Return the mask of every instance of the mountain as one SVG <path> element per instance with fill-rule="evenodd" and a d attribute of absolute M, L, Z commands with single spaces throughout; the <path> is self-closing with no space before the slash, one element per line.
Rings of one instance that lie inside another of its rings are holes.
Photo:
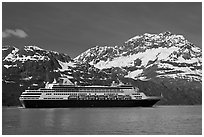
<path fill-rule="evenodd" d="M 133 86 L 137 86 L 148 95 L 158 95 L 163 94 L 164 98 L 159 104 L 202 104 L 202 51 L 192 43 L 185 39 L 183 35 L 178 35 L 167 32 L 156 34 L 149 34 L 147 33 L 133 37 L 128 40 L 121 46 L 97 46 L 87 50 L 72 60 L 68 55 L 40 48 L 36 46 L 26 46 L 21 49 L 11 46 L 5 46 L 2 48 L 3 64 L 2 69 L 3 73 L 2 77 L 3 89 L 3 105 L 19 105 L 18 98 L 22 91 L 28 88 L 35 89 L 44 86 L 47 81 L 52 82 L 57 80 L 61 76 L 66 76 L 73 82 L 79 85 L 109 85 L 114 81 L 119 84 L 132 84 Z"/>
<path fill-rule="evenodd" d="M 202 75 L 202 55 L 201 49 L 197 47 L 192 43 L 188 41 L 181 35 L 175 35 L 168 32 L 157 34 L 149 34 L 145 33 L 144 35 L 136 36 L 132 38 L 125 42 L 123 46 L 107 47 L 108 46 L 102 47 L 98 47 L 98 46 L 91 48 L 75 58 L 75 61 L 81 63 L 88 63 L 101 70 L 109 68 L 114 68 L 118 67 L 126 70 L 127 75 L 124 77 L 129 77 L 135 79 L 147 80 L 158 77 L 162 77 L 179 78 L 198 81 L 201 81 Z"/>
<path fill-rule="evenodd" d="M 68 55 L 61 53 L 56 52 L 42 49 L 36 46 L 25 46 L 24 48 L 20 49 L 10 46 L 5 46 L 2 48 L 3 52 L 3 80 L 9 81 L 16 80 L 27 80 L 34 79 L 38 80 L 41 79 L 45 80 L 44 79 L 46 73 L 44 72 L 52 72 L 57 71 L 64 68 L 63 64 L 64 65 L 70 65 L 66 63 L 71 61 L 71 59 Z M 8 77 L 8 75 L 12 75 L 12 77 Z"/>
<path fill-rule="evenodd" d="M 3 63 L 2 70 L 2 76 L 3 94 L 2 92 L 3 97 L 2 102 L 3 100 L 3 105 L 19 105 L 19 103 L 18 98 L 22 91 L 28 88 L 35 88 L 44 87 L 46 81 L 52 82 L 54 78 L 56 78 L 62 76 L 57 72 L 64 68 L 65 67 L 71 66 L 74 64 L 69 64 L 72 60 L 69 56 L 65 54 L 47 50 L 42 49 L 36 46 L 24 46 L 23 48 L 19 49 L 13 46 L 3 46 L 2 49 L 2 65 Z"/>

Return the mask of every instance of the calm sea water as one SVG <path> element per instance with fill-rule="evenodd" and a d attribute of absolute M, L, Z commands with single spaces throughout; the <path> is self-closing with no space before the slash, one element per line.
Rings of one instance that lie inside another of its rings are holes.
<path fill-rule="evenodd" d="M 64 108 L 42 109 L 33 109 L 11 108 L 3 108 L 2 113 L 2 134 L 26 134 L 30 135 L 35 134 L 59 134 L 57 135 L 66 134 L 94 134 L 96 135 L 101 134 L 105 135 L 110 134 L 122 134 L 120 135 L 133 134 L 142 135 L 149 134 L 147 135 L 164 134 L 162 135 L 170 134 L 174 135 L 179 134 L 202 134 L 202 106 L 157 106 L 152 108 L 139 108 L 135 107 L 131 108 Z"/>

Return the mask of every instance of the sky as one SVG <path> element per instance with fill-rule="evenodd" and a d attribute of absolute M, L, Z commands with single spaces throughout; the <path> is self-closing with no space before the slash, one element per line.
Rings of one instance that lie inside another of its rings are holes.
<path fill-rule="evenodd" d="M 67 54 L 73 58 L 90 48 L 96 46 L 108 46 L 123 45 L 123 43 L 132 37 L 146 33 L 158 33 L 168 31 L 172 32 L 174 34 L 182 34 L 188 41 L 193 42 L 197 47 L 202 47 L 202 2 L 197 2 L 193 3 L 187 2 L 178 3 L 178 2 L 169 3 L 147 2 L 142 3 L 138 2 L 114 2 L 110 3 L 108 2 L 104 3 L 100 2 L 75 2 L 77 3 L 69 2 L 38 2 L 2 2 L 2 42 L 3 46 L 7 45 L 16 46 L 17 48 L 21 48 L 27 45 L 35 45 L 44 49 L 56 51 Z"/>

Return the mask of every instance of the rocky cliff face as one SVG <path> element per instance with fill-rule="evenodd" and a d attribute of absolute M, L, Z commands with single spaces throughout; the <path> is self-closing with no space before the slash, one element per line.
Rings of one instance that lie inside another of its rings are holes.
<path fill-rule="evenodd" d="M 202 100 L 202 50 L 187 40 L 181 35 L 176 35 L 169 32 L 163 32 L 165 33 L 153 34 L 145 34 L 134 37 L 128 40 L 121 46 L 116 46 L 112 47 L 104 46 L 101 47 L 97 46 L 90 49 L 81 54 L 72 60 L 68 55 L 52 51 L 42 49 L 36 46 L 26 46 L 22 49 L 10 46 L 5 46 L 2 48 L 3 52 L 3 64 L 2 68 L 3 74 L 3 105 L 14 105 L 18 104 L 18 97 L 22 91 L 28 88 L 36 88 L 43 87 L 46 81 L 52 82 L 62 76 L 68 77 L 72 82 L 76 82 L 80 85 L 91 85 L 95 84 L 100 85 L 109 85 L 114 81 L 119 84 L 131 84 L 138 87 L 148 95 L 158 95 L 162 92 L 165 98 L 158 103 L 163 104 L 201 104 Z M 14 98 L 15 102 L 8 102 Z"/>

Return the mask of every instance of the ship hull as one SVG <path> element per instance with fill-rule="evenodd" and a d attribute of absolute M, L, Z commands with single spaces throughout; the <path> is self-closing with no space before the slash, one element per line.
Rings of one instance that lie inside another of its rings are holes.
<path fill-rule="evenodd" d="M 22 106 L 25 108 L 62 108 L 79 107 L 151 107 L 159 101 L 161 99 L 143 99 L 141 100 L 21 100 Z"/>

